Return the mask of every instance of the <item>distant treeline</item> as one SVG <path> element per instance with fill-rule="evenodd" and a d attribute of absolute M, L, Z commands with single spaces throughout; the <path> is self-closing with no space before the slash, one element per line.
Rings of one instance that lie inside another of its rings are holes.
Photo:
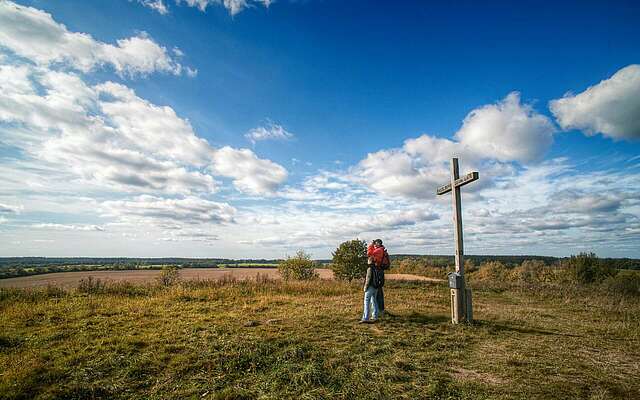
<path fill-rule="evenodd" d="M 532 260 L 541 261 L 548 265 L 552 265 L 558 262 L 562 258 L 547 256 L 521 255 L 465 255 L 464 259 L 478 265 L 487 262 L 494 261 L 498 261 L 508 266 L 519 265 L 526 260 Z M 401 260 L 407 258 L 411 258 L 423 260 L 433 266 L 444 267 L 454 265 L 455 259 L 453 255 L 422 255 L 398 254 L 396 255 L 390 255 L 391 259 Z"/>
<path fill-rule="evenodd" d="M 23 276 L 59 272 L 111 270 L 160 269 L 167 266 L 174 266 L 180 268 L 254 267 L 274 267 L 282 260 L 276 259 L 236 259 L 214 258 L 199 259 L 189 258 L 124 258 L 62 257 L 58 258 L 40 257 L 0 257 L 0 279 Z M 465 260 L 475 265 L 479 265 L 493 261 L 498 261 L 507 266 L 517 266 L 528 260 L 540 261 L 549 266 L 555 265 L 565 259 L 556 257 L 524 255 L 511 256 L 495 255 L 466 255 Z M 438 267 L 445 267 L 454 265 L 454 257 L 445 255 L 424 255 L 396 254 L 391 256 L 392 262 L 399 262 L 404 259 L 411 259 L 418 260 L 429 266 Z M 640 270 L 640 260 L 625 258 L 600 258 L 602 263 L 616 269 L 625 269 Z M 322 265 L 330 264 L 331 260 L 324 259 L 315 261 Z"/>
<path fill-rule="evenodd" d="M 498 261 L 507 266 L 517 266 L 528 260 L 536 261 L 540 261 L 549 266 L 555 265 L 568 258 L 545 256 L 523 255 L 464 255 L 465 262 L 470 262 L 476 265 L 480 265 L 487 262 Z M 455 262 L 454 256 L 438 255 L 420 255 L 399 254 L 395 255 L 391 255 L 391 260 L 400 260 L 409 258 L 422 260 L 427 264 L 436 267 L 444 267 L 453 265 Z M 640 259 L 622 258 L 599 258 L 600 262 L 615 269 L 621 269 L 640 270 Z"/>
<path fill-rule="evenodd" d="M 172 265 L 183 267 L 189 267 L 193 268 L 202 267 L 216 267 L 220 264 L 227 266 L 251 263 L 249 264 L 277 264 L 280 260 L 256 259 L 236 259 L 214 258 L 201 259 L 187 258 L 105 258 L 83 257 L 63 257 L 59 258 L 49 257 L 0 257 L 0 269 L 4 267 L 17 267 L 50 266 L 63 265 L 67 266 L 76 265 L 98 265 L 131 266 Z"/>

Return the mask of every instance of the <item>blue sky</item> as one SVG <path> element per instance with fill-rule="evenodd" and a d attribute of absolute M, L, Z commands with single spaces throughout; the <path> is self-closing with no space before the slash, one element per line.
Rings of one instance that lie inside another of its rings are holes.
<path fill-rule="evenodd" d="M 301 248 L 323 258 L 344 239 L 383 237 L 393 252 L 452 253 L 449 201 L 434 196 L 435 186 L 446 181 L 447 159 L 459 155 L 463 170 L 478 169 L 482 180 L 464 190 L 467 253 L 567 255 L 591 249 L 604 256 L 640 256 L 640 66 L 639 6 L 633 2 L 496 2 L 490 5 L 469 2 L 450 5 L 420 2 L 308 1 L 127 0 L 106 2 L 30 1 L 0 4 L 0 120 L 0 176 L 7 184 L 0 188 L 0 255 L 105 256 L 281 257 Z"/>

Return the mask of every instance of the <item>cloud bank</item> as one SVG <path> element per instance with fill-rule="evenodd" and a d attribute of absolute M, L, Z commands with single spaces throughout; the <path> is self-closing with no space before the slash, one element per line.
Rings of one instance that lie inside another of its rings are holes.
<path fill-rule="evenodd" d="M 233 178 L 237 189 L 255 194 L 271 194 L 287 177 L 287 171 L 278 164 L 259 158 L 250 150 L 229 148 L 215 149 L 196 135 L 188 121 L 179 117 L 171 107 L 155 105 L 137 96 L 133 90 L 121 84 L 110 82 L 89 86 L 78 75 L 26 65 L 0 65 L 0 122 L 18 124 L 24 129 L 11 132 L 6 139 L 9 143 L 22 148 L 35 159 L 64 166 L 80 178 L 118 191 L 166 192 L 171 194 L 214 193 L 219 187 L 214 175 Z"/>
<path fill-rule="evenodd" d="M 490 178 L 493 174 L 509 173 L 511 167 L 504 163 L 515 162 L 524 163 L 539 160 L 546 152 L 552 143 L 555 129 L 549 118 L 538 113 L 530 105 L 521 103 L 518 92 L 513 92 L 497 103 L 483 106 L 471 111 L 464 120 L 461 129 L 454 135 L 455 141 L 426 134 L 414 139 L 407 139 L 402 148 L 383 150 L 369 154 L 351 170 L 352 178 L 381 194 L 414 198 L 431 198 L 435 196 L 433 188 L 445 183 L 450 179 L 449 160 L 453 157 L 461 157 L 464 161 L 464 169 L 474 169 L 482 165 Z"/>
<path fill-rule="evenodd" d="M 0 46 L 10 50 L 17 55 L 28 59 L 41 66 L 63 65 L 85 73 L 106 65 L 111 66 L 118 75 L 126 76 L 146 75 L 155 72 L 162 72 L 178 75 L 188 70 L 171 57 L 165 47 L 159 45 L 144 32 L 132 37 L 118 40 L 115 45 L 97 41 L 90 34 L 71 32 L 63 25 L 55 21 L 51 15 L 41 10 L 16 4 L 9 1 L 1 1 L 0 6 Z"/>
<path fill-rule="evenodd" d="M 169 223 L 174 222 L 188 224 L 214 223 L 212 224 L 233 223 L 236 209 L 228 204 L 219 202 L 215 202 L 191 196 L 180 198 L 165 198 L 147 195 L 142 195 L 131 200 L 125 200 L 109 201 L 102 203 L 102 207 L 110 214 L 126 221 L 133 222 L 141 220 L 154 223 Z"/>

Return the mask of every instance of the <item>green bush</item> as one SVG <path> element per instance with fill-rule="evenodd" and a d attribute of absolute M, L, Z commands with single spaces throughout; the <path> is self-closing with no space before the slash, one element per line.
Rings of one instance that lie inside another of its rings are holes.
<path fill-rule="evenodd" d="M 576 256 L 572 255 L 566 263 L 568 268 L 568 271 L 571 276 L 577 283 L 584 284 L 599 283 L 610 277 L 615 275 L 617 271 L 608 264 L 602 263 L 594 253 L 581 253 Z"/>
<path fill-rule="evenodd" d="M 308 254 L 301 250 L 299 250 L 294 257 L 289 257 L 278 264 L 278 270 L 284 280 L 312 280 L 318 278 L 318 274 L 315 270 L 316 264 L 310 257 Z"/>
<path fill-rule="evenodd" d="M 364 278 L 367 270 L 367 254 L 366 256 L 367 245 L 365 241 L 356 239 L 341 243 L 337 249 L 333 252 L 333 256 L 331 268 L 336 279 L 351 281 L 350 280 Z"/>

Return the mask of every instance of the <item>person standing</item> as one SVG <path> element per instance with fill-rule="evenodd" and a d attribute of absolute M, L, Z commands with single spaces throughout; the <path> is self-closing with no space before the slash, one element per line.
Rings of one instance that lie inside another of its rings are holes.
<path fill-rule="evenodd" d="M 369 264 L 368 266 L 364 284 L 364 311 L 360 323 L 374 323 L 378 319 L 379 313 L 377 298 L 377 292 L 380 287 L 381 269 L 375 266 L 375 264 Z"/>
<path fill-rule="evenodd" d="M 367 252 L 368 260 L 371 262 L 378 268 L 381 275 L 381 284 L 377 291 L 376 296 L 377 304 L 379 312 L 379 316 L 381 317 L 385 315 L 384 293 L 383 289 L 384 283 L 384 271 L 390 267 L 390 259 L 387 251 L 381 239 L 375 239 L 368 247 Z"/>

